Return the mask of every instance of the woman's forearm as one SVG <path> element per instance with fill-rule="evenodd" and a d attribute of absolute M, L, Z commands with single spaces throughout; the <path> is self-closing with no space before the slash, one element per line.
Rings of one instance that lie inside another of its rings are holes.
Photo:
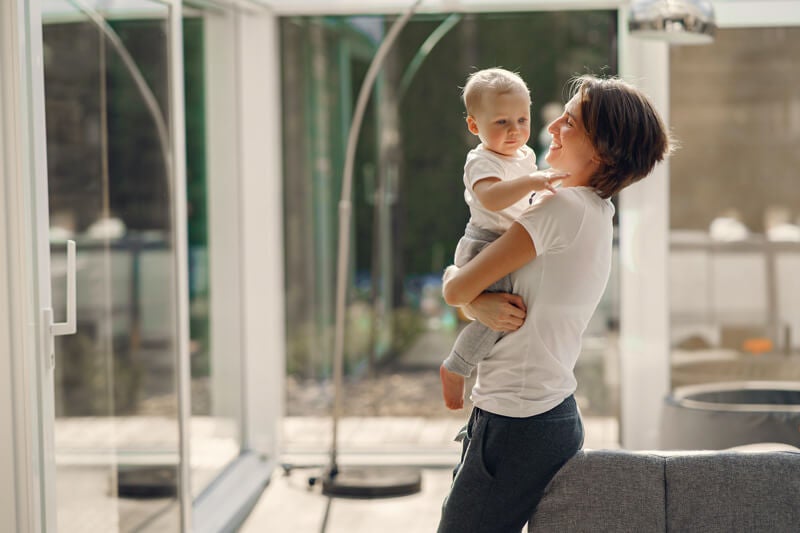
<path fill-rule="evenodd" d="M 507 232 L 485 248 L 474 258 L 461 268 L 448 267 L 443 278 L 443 295 L 446 302 L 451 305 L 462 306 L 470 303 L 490 285 L 526 264 L 536 257 L 535 247 L 528 233 L 521 225 L 514 223 Z"/>

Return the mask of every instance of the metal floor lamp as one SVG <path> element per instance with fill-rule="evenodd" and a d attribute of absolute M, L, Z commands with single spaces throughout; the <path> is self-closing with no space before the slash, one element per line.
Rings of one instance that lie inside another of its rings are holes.
<path fill-rule="evenodd" d="M 350 228 L 352 210 L 351 197 L 353 168 L 357 142 L 367 103 L 378 73 L 387 54 L 401 30 L 423 1 L 417 0 L 393 24 L 377 51 L 370 65 L 360 89 L 348 136 L 343 171 L 341 195 L 339 205 L 336 316 L 333 363 L 334 381 L 333 430 L 329 465 L 322 478 L 322 494 L 359 498 L 387 497 L 412 494 L 421 491 L 421 475 L 418 469 L 403 467 L 373 466 L 353 466 L 341 467 L 338 463 L 338 424 L 342 408 L 343 351 L 344 345 Z"/>

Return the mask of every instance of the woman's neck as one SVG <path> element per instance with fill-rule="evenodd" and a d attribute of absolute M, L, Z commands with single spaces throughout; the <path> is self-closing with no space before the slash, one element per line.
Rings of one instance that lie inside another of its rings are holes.
<path fill-rule="evenodd" d="M 561 187 L 570 187 L 589 186 L 592 176 L 591 174 L 582 174 L 578 175 L 571 175 L 561 181 Z"/>

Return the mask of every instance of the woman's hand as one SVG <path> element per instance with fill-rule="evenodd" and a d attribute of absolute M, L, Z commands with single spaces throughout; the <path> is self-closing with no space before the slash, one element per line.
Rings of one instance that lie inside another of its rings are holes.
<path fill-rule="evenodd" d="M 526 307 L 522 298 L 518 295 L 506 293 L 482 293 L 469 304 L 464 307 L 465 312 L 494 331 L 509 332 L 517 330 L 524 322 L 526 315 Z"/>

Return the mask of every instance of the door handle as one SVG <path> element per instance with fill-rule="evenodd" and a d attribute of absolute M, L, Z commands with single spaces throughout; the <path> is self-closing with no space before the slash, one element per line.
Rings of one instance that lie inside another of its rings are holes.
<path fill-rule="evenodd" d="M 66 278 L 67 282 L 66 313 L 66 321 L 59 323 L 50 323 L 51 336 L 70 335 L 76 333 L 77 328 L 76 325 L 76 243 L 72 240 L 67 240 L 67 265 Z"/>
<path fill-rule="evenodd" d="M 66 275 L 67 287 L 66 310 L 66 322 L 54 323 L 53 318 L 53 310 L 49 308 L 42 309 L 42 341 L 44 345 L 44 353 L 47 363 L 52 370 L 55 366 L 54 337 L 58 336 L 75 334 L 77 330 L 76 311 L 76 245 L 74 240 L 67 240 L 67 264 Z"/>

